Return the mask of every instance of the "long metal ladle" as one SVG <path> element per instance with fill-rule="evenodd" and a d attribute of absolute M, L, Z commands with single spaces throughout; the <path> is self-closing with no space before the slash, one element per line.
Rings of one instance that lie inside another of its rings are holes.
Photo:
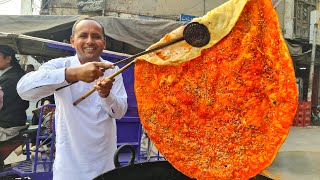
<path fill-rule="evenodd" d="M 124 66 L 116 72 L 108 77 L 106 77 L 111 79 L 113 78 L 135 63 L 136 62 L 135 58 L 158 50 L 169 46 L 176 43 L 184 40 L 190 45 L 194 47 L 202 47 L 208 44 L 210 40 L 210 33 L 208 29 L 205 25 L 196 22 L 192 22 L 187 25 L 184 29 L 183 33 L 183 37 L 177 39 L 161 45 L 155 48 L 147 50 L 127 58 L 114 63 L 114 65 L 116 65 L 133 60 Z M 75 106 L 90 95 L 97 89 L 93 88 L 73 103 L 74 107 Z M 74 84 L 75 82 L 72 83 L 56 90 L 59 90 L 70 85 Z"/>

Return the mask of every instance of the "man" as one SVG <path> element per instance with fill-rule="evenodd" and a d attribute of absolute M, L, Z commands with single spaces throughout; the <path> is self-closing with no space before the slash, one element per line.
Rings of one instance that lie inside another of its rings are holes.
<path fill-rule="evenodd" d="M 31 64 L 27 64 L 26 69 L 26 73 L 30 73 L 29 72 L 35 71 L 35 69 L 33 65 Z"/>
<path fill-rule="evenodd" d="M 122 76 L 119 75 L 112 79 L 105 78 L 120 69 L 114 66 L 109 62 L 102 59 L 100 55 L 106 45 L 103 25 L 92 19 L 86 18 L 77 21 L 73 27 L 70 42 L 76 51 L 76 55 L 72 57 L 54 59 L 44 64 L 35 72 L 26 74 L 19 82 L 17 87 L 19 95 L 24 99 L 32 100 L 46 97 L 54 93 L 56 106 L 55 122 L 56 134 L 56 153 L 53 171 L 53 180 L 90 180 L 114 168 L 113 160 L 113 156 L 116 150 L 116 126 L 115 119 L 119 119 L 123 117 L 127 109 L 127 95 L 124 86 Z M 73 106 L 73 102 L 90 90 L 93 86 L 98 90 L 88 97 L 76 106 Z M 58 88 L 66 85 L 79 80 L 79 82 L 57 91 L 54 91 Z M 101 68 L 108 69 L 105 71 Z"/>
<path fill-rule="evenodd" d="M 15 56 L 16 52 L 10 47 L 6 45 L 0 45 L 0 107 L 2 103 L 2 107 L 0 109 L 0 169 L 4 166 L 4 161 L 18 146 L 22 144 L 22 139 L 18 135 L 20 130 L 27 128 L 26 123 L 27 118 L 26 114 L 26 110 L 29 106 L 29 102 L 22 100 L 18 94 L 16 88 L 16 86 L 20 78 L 25 74 L 23 70 L 17 60 Z"/>

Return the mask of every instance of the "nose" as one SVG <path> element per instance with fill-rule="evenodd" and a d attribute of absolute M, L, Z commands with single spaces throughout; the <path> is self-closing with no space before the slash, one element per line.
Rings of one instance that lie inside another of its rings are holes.
<path fill-rule="evenodd" d="M 94 38 L 93 40 L 92 36 L 88 36 L 86 43 L 87 43 L 89 44 L 94 43 Z"/>

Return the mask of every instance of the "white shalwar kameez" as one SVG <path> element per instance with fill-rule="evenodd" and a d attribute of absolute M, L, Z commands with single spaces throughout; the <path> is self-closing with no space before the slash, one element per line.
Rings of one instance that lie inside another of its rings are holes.
<path fill-rule="evenodd" d="M 115 81 L 108 98 L 101 98 L 96 91 L 77 105 L 73 107 L 73 102 L 93 88 L 94 82 L 91 83 L 79 82 L 58 91 L 54 91 L 58 88 L 68 84 L 65 80 L 65 68 L 80 65 L 80 62 L 77 56 L 54 59 L 42 65 L 38 71 L 31 72 L 25 75 L 19 82 L 17 86 L 18 92 L 22 99 L 35 101 L 54 93 L 56 108 L 55 117 L 56 139 L 56 153 L 53 170 L 54 180 L 90 180 L 114 168 L 113 160 L 113 156 L 116 150 L 116 126 L 115 119 L 121 119 L 124 115 L 127 109 L 127 96 L 121 74 L 115 77 Z M 105 71 L 104 77 L 109 76 L 119 69 L 117 66 L 115 69 L 109 69 Z M 102 63 L 108 61 L 101 59 Z"/>

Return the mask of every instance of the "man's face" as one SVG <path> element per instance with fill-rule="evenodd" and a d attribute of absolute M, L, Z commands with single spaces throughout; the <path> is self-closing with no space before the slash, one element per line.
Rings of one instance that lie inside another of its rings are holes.
<path fill-rule="evenodd" d="M 11 56 L 4 57 L 4 56 L 0 51 L 0 70 L 3 70 L 10 66 Z"/>
<path fill-rule="evenodd" d="M 93 20 L 81 20 L 77 25 L 75 29 L 74 34 L 75 35 L 71 36 L 70 41 L 72 45 L 75 49 L 78 57 L 81 63 L 83 63 L 95 61 L 100 61 L 100 56 L 101 52 L 105 49 L 106 44 L 103 31 L 101 25 Z"/>

